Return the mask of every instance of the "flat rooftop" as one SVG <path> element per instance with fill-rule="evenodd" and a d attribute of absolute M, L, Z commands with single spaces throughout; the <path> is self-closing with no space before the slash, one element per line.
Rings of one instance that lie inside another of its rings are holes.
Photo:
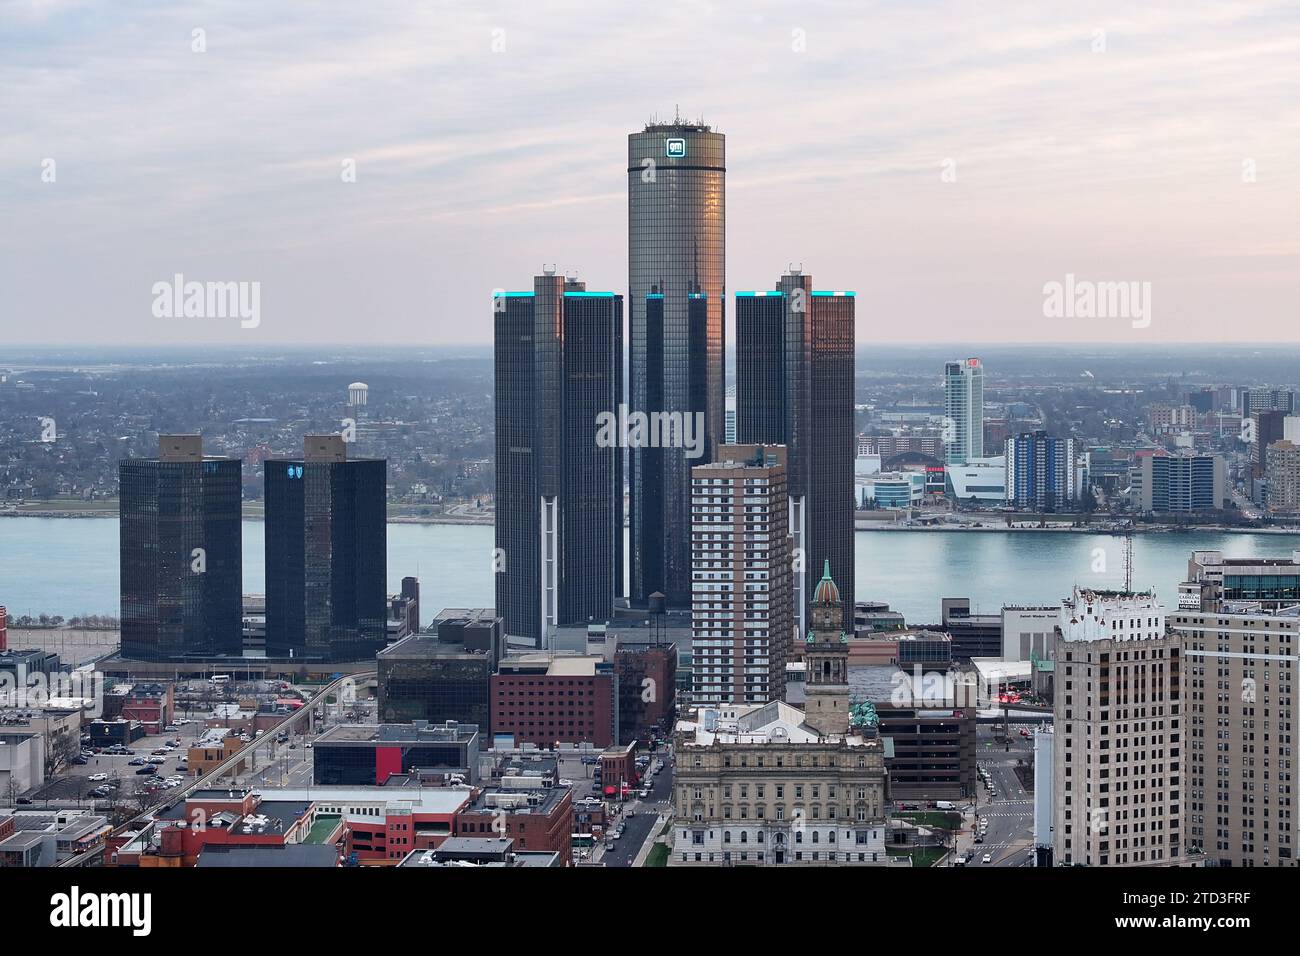
<path fill-rule="evenodd" d="M 315 741 L 316 746 L 333 744 L 358 743 L 446 743 L 469 742 L 479 731 L 477 724 L 431 724 L 422 726 L 417 724 L 373 724 L 339 725 L 330 729 Z"/>

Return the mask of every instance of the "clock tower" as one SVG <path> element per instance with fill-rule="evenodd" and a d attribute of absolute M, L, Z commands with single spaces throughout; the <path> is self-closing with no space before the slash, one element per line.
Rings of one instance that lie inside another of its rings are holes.
<path fill-rule="evenodd" d="M 811 621 L 803 656 L 806 663 L 806 725 L 822 736 L 846 735 L 850 727 L 850 695 L 848 681 L 848 652 L 847 636 L 843 629 L 844 609 L 839 590 L 831 576 L 828 559 L 824 566 L 824 573 L 814 592 L 810 607 Z"/>

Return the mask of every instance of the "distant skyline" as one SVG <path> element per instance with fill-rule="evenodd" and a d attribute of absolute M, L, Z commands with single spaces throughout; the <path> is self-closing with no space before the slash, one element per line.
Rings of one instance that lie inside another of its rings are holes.
<path fill-rule="evenodd" d="M 448 345 L 490 343 L 493 288 L 527 288 L 544 263 L 581 274 L 591 288 L 627 293 L 626 137 L 652 118 L 699 117 L 727 135 L 727 347 L 734 346 L 734 292 L 765 288 L 792 264 L 812 273 L 820 288 L 856 290 L 858 343 L 1298 342 L 1300 179 L 1300 10 L 1285 2 L 1094 3 L 1084 9 L 1015 2 L 983 8 L 962 2 L 661 3 L 647 13 L 617 2 L 373 4 L 139 3 L 129 9 L 65 0 L 17 0 L 0 7 L 0 222 L 0 346 L 227 343 L 250 351 L 303 343 Z M 235 318 L 158 318 L 153 287 L 178 275 L 197 282 L 260 283 L 260 315 L 255 326 Z M 1150 284 L 1145 317 L 1049 317 L 1044 286 L 1082 282 Z"/>

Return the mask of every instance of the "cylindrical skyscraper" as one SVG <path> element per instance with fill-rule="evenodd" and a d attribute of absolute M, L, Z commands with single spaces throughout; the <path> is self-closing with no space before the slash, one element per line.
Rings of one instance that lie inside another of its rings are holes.
<path fill-rule="evenodd" d="M 630 600 L 643 607 L 652 593 L 661 590 L 671 608 L 691 606 L 690 467 L 708 462 L 724 435 L 725 215 L 725 137 L 703 125 L 676 122 L 650 125 L 629 136 L 628 181 L 629 215 L 629 303 L 630 317 L 629 412 L 646 414 L 648 430 L 630 440 L 631 563 Z"/>

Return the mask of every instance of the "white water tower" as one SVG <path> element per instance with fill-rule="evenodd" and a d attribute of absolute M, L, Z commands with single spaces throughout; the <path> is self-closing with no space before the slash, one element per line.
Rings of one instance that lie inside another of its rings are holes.
<path fill-rule="evenodd" d="M 348 387 L 348 405 L 353 407 L 366 406 L 368 394 L 368 384 L 361 382 L 353 382 Z"/>

